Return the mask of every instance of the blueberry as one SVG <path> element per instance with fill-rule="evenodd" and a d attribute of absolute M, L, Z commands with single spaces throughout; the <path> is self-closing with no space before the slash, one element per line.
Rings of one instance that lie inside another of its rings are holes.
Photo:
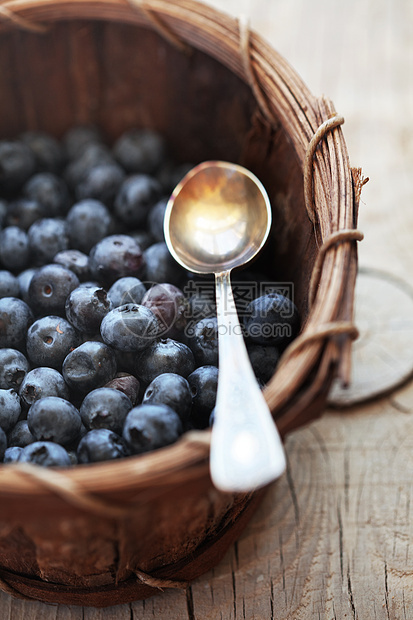
<path fill-rule="evenodd" d="M 29 292 L 29 288 L 31 280 L 34 274 L 38 270 L 35 268 L 29 268 L 19 273 L 17 277 L 19 284 L 19 295 L 25 303 L 30 304 Z"/>
<path fill-rule="evenodd" d="M 137 351 L 145 348 L 159 335 L 159 326 L 157 318 L 151 310 L 139 304 L 125 304 L 110 311 L 103 319 L 100 328 L 102 338 L 105 343 L 120 351 Z"/>
<path fill-rule="evenodd" d="M 190 386 L 193 400 L 191 419 L 195 428 L 204 428 L 208 427 L 211 413 L 215 406 L 218 380 L 218 370 L 217 366 L 207 365 L 199 367 L 192 373 L 188 377 L 188 382 Z"/>
<path fill-rule="evenodd" d="M 160 182 L 166 194 L 170 194 L 176 186 L 183 178 L 196 164 L 190 163 L 185 163 L 175 164 L 174 162 L 168 161 L 161 167 L 157 174 L 157 178 Z"/>
<path fill-rule="evenodd" d="M 146 292 L 145 285 L 138 278 L 130 277 L 124 277 L 118 279 L 110 288 L 108 292 L 108 296 L 112 304 L 113 308 L 119 307 L 119 306 L 131 303 L 136 304 L 140 304 Z"/>
<path fill-rule="evenodd" d="M 8 442 L 10 447 L 19 447 L 23 448 L 28 445 L 36 441 L 29 429 L 27 419 L 18 421 L 14 427 L 10 432 L 8 438 Z"/>
<path fill-rule="evenodd" d="M 211 365 L 216 366 L 218 365 L 218 325 L 216 317 L 211 317 L 202 319 L 194 325 L 189 338 L 189 344 L 196 360 L 197 366 Z"/>
<path fill-rule="evenodd" d="M 248 352 L 251 364 L 255 374 L 259 382 L 264 385 L 272 378 L 280 356 L 278 348 L 273 346 L 252 345 L 248 345 Z"/>
<path fill-rule="evenodd" d="M 42 172 L 32 176 L 27 182 L 23 188 L 23 193 L 25 197 L 38 203 L 42 206 L 45 217 L 58 217 L 66 214 L 70 204 L 70 200 L 68 188 L 63 179 L 50 172 Z"/>
<path fill-rule="evenodd" d="M 30 257 L 30 251 L 28 235 L 25 231 L 16 226 L 8 226 L 1 231 L 0 236 L 0 263 L 7 269 L 13 271 L 19 271 L 26 268 Z"/>
<path fill-rule="evenodd" d="M 68 353 L 81 344 L 82 340 L 80 335 L 69 322 L 61 317 L 50 315 L 37 320 L 32 324 L 27 333 L 26 348 L 29 359 L 35 366 L 48 366 L 55 369 L 60 370 L 63 362 Z"/>
<path fill-rule="evenodd" d="M 159 375 L 150 383 L 145 392 L 143 397 L 142 404 L 162 404 L 167 405 L 173 409 L 179 416 L 183 423 L 187 422 L 191 411 L 192 401 L 192 397 L 190 385 L 186 379 L 179 374 L 166 372 Z"/>
<path fill-rule="evenodd" d="M 58 397 L 50 396 L 35 401 L 28 411 L 27 418 L 29 429 L 37 441 L 51 441 L 62 445 L 66 447 L 69 446 L 79 438 L 81 426 L 81 418 L 78 410 L 68 401 Z"/>
<path fill-rule="evenodd" d="M 63 137 L 63 144 L 66 154 L 69 159 L 74 159 L 79 157 L 89 146 L 99 144 L 102 142 L 102 135 L 98 128 L 92 125 L 79 125 L 69 129 Z"/>
<path fill-rule="evenodd" d="M 6 464 L 9 463 L 13 463 L 19 461 L 23 448 L 15 446 L 11 446 L 13 447 L 10 447 L 5 450 L 3 462 Z"/>
<path fill-rule="evenodd" d="M 36 271 L 31 280 L 29 287 L 29 296 L 32 307 L 37 314 L 42 315 L 64 314 L 66 299 L 73 290 L 79 286 L 79 281 L 76 275 L 71 271 L 60 265 L 54 264 L 50 264 L 42 267 Z"/>
<path fill-rule="evenodd" d="M 20 137 L 21 141 L 29 147 L 33 154 L 35 159 L 36 167 L 37 171 L 57 173 L 61 170 L 64 162 L 64 155 L 63 150 L 59 142 L 49 134 L 36 131 L 32 131 L 24 133 Z"/>
<path fill-rule="evenodd" d="M 20 299 L 13 297 L 5 297 L 0 300 L 0 347 L 20 349 L 24 342 L 28 328 L 33 323 L 33 315 L 31 310 L 27 304 Z"/>
<path fill-rule="evenodd" d="M 188 325 L 188 332 L 193 331 L 195 324 L 200 320 L 206 318 L 216 317 L 216 305 L 213 296 L 206 286 L 196 286 L 196 291 L 188 298 L 188 307 L 186 312 Z M 184 293 L 196 285 L 188 283 L 188 285 L 182 289 Z"/>
<path fill-rule="evenodd" d="M 161 194 L 161 186 L 154 178 L 143 174 L 136 174 L 127 178 L 122 184 L 116 197 L 114 208 L 115 213 L 120 220 L 129 226 L 140 226 L 144 225 L 151 209 L 160 198 Z"/>
<path fill-rule="evenodd" d="M 115 163 L 102 163 L 91 168 L 89 171 L 76 187 L 76 195 L 79 200 L 86 199 L 95 199 L 100 201 L 107 206 L 111 207 L 122 183 L 125 178 L 125 174 L 121 167 Z"/>
<path fill-rule="evenodd" d="M 115 156 L 122 166 L 129 172 L 140 172 L 150 174 L 154 173 L 162 163 L 164 159 L 166 149 L 163 137 L 158 133 L 150 129 L 132 129 L 123 133 L 118 139 L 114 146 L 113 151 Z"/>
<path fill-rule="evenodd" d="M 89 265 L 89 259 L 87 255 L 75 249 L 68 249 L 60 252 L 54 256 L 53 263 L 59 264 L 64 267 L 72 271 L 77 276 L 80 281 L 88 280 L 90 276 Z"/>
<path fill-rule="evenodd" d="M 108 382 L 104 387 L 118 390 L 126 395 L 130 400 L 133 407 L 138 403 L 140 391 L 140 383 L 136 377 L 131 374 L 123 372 L 118 372 L 114 379 Z"/>
<path fill-rule="evenodd" d="M 152 208 L 149 213 L 148 218 L 148 227 L 149 231 L 156 242 L 165 242 L 164 231 L 164 217 L 168 200 L 164 198 L 157 202 Z"/>
<path fill-rule="evenodd" d="M 17 226 L 23 230 L 27 231 L 34 222 L 39 219 L 45 217 L 45 213 L 42 205 L 35 200 L 24 198 L 20 198 L 10 203 L 8 207 L 7 216 L 7 226 Z"/>
<path fill-rule="evenodd" d="M 78 465 L 79 461 L 78 462 L 77 452 L 74 450 L 67 450 L 70 460 L 72 466 Z"/>
<path fill-rule="evenodd" d="M 65 310 L 68 321 L 78 330 L 83 333 L 93 334 L 98 332 L 102 320 L 109 312 L 112 306 L 105 290 L 99 287 L 78 287 L 71 292 L 66 301 Z"/>
<path fill-rule="evenodd" d="M 84 425 L 89 430 L 101 428 L 105 428 L 121 434 L 126 416 L 133 406 L 131 401 L 123 392 L 111 388 L 103 387 L 91 391 L 84 399 L 80 408 L 80 414 Z"/>
<path fill-rule="evenodd" d="M 0 429 L 1 427 L 6 434 L 14 427 L 18 420 L 21 412 L 20 400 L 18 394 L 13 390 L 0 389 Z"/>
<path fill-rule="evenodd" d="M 140 277 L 144 266 L 144 259 L 140 248 L 132 238 L 126 235 L 112 235 L 103 239 L 91 249 L 89 263 L 92 277 L 101 282 L 105 285 L 110 286 L 119 278 L 127 276 Z"/>
<path fill-rule="evenodd" d="M 12 348 L 2 348 L 0 351 L 0 389 L 12 389 L 18 391 L 23 380 L 30 368 L 29 362 L 21 352 Z"/>
<path fill-rule="evenodd" d="M 17 141 L 10 141 L 2 140 L 0 143 L 0 193 L 3 195 L 9 195 L 19 190 L 20 188 L 33 173 L 35 169 L 35 159 L 33 154 L 29 147 L 21 142 Z"/>
<path fill-rule="evenodd" d="M 113 158 L 108 148 L 102 144 L 92 143 L 85 147 L 78 157 L 72 160 L 66 168 L 64 172 L 64 178 L 74 193 L 76 193 L 76 189 L 79 185 L 87 176 L 90 171 L 95 167 L 104 164 L 113 163 Z"/>
<path fill-rule="evenodd" d="M 117 370 L 116 357 L 112 349 L 105 344 L 95 341 L 87 341 L 68 354 L 63 363 L 62 370 L 63 376 L 69 387 L 83 394 L 102 386 L 115 377 Z"/>
<path fill-rule="evenodd" d="M 69 239 L 66 222 L 62 219 L 56 218 L 43 218 L 33 223 L 28 230 L 28 239 L 31 253 L 36 264 L 41 265 L 52 262 L 55 255 L 59 252 L 69 249 Z"/>
<path fill-rule="evenodd" d="M 0 298 L 7 297 L 18 297 L 20 294 L 20 288 L 18 279 L 10 272 L 5 270 L 4 271 L 0 270 Z"/>
<path fill-rule="evenodd" d="M 298 333 L 300 325 L 298 310 L 294 303 L 289 299 L 279 293 L 269 293 L 269 294 L 256 298 L 248 305 L 246 313 L 244 317 L 244 325 L 247 336 L 251 342 L 263 345 L 272 345 L 277 347 L 281 351 L 287 346 Z"/>
<path fill-rule="evenodd" d="M 146 265 L 146 279 L 150 282 L 167 282 L 179 286 L 183 279 L 184 271 L 173 258 L 164 242 L 159 242 L 152 245 L 144 251 L 144 257 Z"/>
<path fill-rule="evenodd" d="M 37 465 L 47 467 L 67 467 L 71 465 L 70 457 L 64 447 L 56 443 L 47 441 L 37 441 L 24 447 L 20 455 L 19 462 L 31 463 Z"/>
<path fill-rule="evenodd" d="M 169 283 L 159 283 L 152 286 L 145 294 L 142 301 L 142 305 L 150 309 L 158 319 L 161 329 L 161 333 L 162 337 L 166 337 L 179 338 L 186 326 L 188 306 L 188 302 L 181 289 Z"/>
<path fill-rule="evenodd" d="M 0 231 L 4 226 L 6 221 L 8 209 L 8 202 L 0 198 Z"/>
<path fill-rule="evenodd" d="M 145 229 L 138 229 L 138 230 L 131 232 L 130 235 L 136 242 L 138 244 L 142 251 L 146 250 L 149 246 L 156 242 L 150 232 Z"/>
<path fill-rule="evenodd" d="M 193 354 L 190 348 L 184 344 L 169 338 L 155 341 L 145 349 L 137 354 L 135 362 L 136 372 L 136 376 L 148 384 L 159 375 L 166 372 L 172 372 L 180 375 L 186 378 L 195 368 L 195 362 Z"/>
<path fill-rule="evenodd" d="M 5 433 L 1 427 L 0 428 L 0 462 L 2 462 L 6 451 L 7 449 L 7 437 Z"/>
<path fill-rule="evenodd" d="M 144 404 L 133 408 L 128 414 L 124 426 L 123 433 L 123 437 L 130 450 L 134 454 L 140 454 L 172 444 L 179 438 L 183 431 L 182 423 L 177 413 L 167 405 L 161 404 Z"/>
<path fill-rule="evenodd" d="M 61 374 L 56 370 L 49 367 L 38 367 L 28 372 L 22 382 L 20 387 L 19 394 L 23 405 L 31 406 L 35 402 L 40 399 L 51 396 L 55 396 L 69 401 L 69 390 Z"/>
<path fill-rule="evenodd" d="M 106 206 L 97 200 L 89 199 L 75 203 L 69 211 L 66 218 L 67 226 L 71 247 L 88 254 L 93 246 L 109 234 L 112 226 L 112 218 Z"/>
<path fill-rule="evenodd" d="M 80 441 L 77 449 L 78 463 L 83 464 L 114 460 L 128 456 L 129 452 L 122 437 L 108 429 L 102 428 L 89 431 Z"/>

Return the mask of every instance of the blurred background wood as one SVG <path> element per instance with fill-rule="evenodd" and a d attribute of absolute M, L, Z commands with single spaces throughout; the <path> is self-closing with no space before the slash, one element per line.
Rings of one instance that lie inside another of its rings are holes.
<path fill-rule="evenodd" d="M 344 410 L 327 410 L 321 419 L 289 435 L 286 445 L 289 467 L 286 475 L 270 488 L 265 501 L 238 542 L 233 545 L 219 566 L 193 583 L 187 591 L 169 591 L 142 602 L 100 610 L 16 601 L 6 594 L 0 594 L 0 618 L 7 620 L 103 620 L 120 619 L 257 620 L 348 619 L 413 620 L 413 564 L 410 547 L 413 527 L 410 514 L 413 474 L 413 386 L 410 382 L 395 392 L 370 403 Z M 413 287 L 413 173 L 413 3 L 409 0 L 312 0 L 209 0 L 209 4 L 234 15 L 247 14 L 252 25 L 295 67 L 314 94 L 327 94 L 346 120 L 343 128 L 353 166 L 361 166 L 371 181 L 363 188 L 359 225 L 366 238 L 359 246 L 360 266 L 382 270 Z"/>

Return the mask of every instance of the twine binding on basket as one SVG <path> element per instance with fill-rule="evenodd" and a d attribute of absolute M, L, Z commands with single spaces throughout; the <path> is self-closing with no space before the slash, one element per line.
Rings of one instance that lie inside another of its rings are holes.
<path fill-rule="evenodd" d="M 166 26 L 162 19 L 151 9 L 147 6 L 147 2 L 144 0 L 127 0 L 131 7 L 142 12 L 157 32 L 178 49 L 188 55 L 192 53 L 192 48 L 179 38 L 170 28 Z"/>
<path fill-rule="evenodd" d="M 313 200 L 313 158 L 318 145 L 328 132 L 344 123 L 344 117 L 339 115 L 334 115 L 333 117 L 329 118 L 322 123 L 314 134 L 309 143 L 307 149 L 304 162 L 304 196 L 307 213 L 310 220 L 314 225 L 315 221 L 315 212 Z"/>
<path fill-rule="evenodd" d="M 338 244 L 349 241 L 362 241 L 365 235 L 358 229 L 343 229 L 333 233 L 325 239 L 322 245 L 319 249 L 318 254 L 313 269 L 310 281 L 308 298 L 309 300 L 309 307 L 311 308 L 315 300 L 317 287 L 321 276 L 324 260 L 327 252 Z"/>
<path fill-rule="evenodd" d="M 51 491 L 81 509 L 97 514 L 97 515 L 112 518 L 123 518 L 128 508 L 113 505 L 98 498 L 84 491 L 80 485 L 65 474 L 55 470 L 43 468 L 43 467 L 25 463 L 16 463 L 9 466 L 18 474 L 29 478 L 43 487 Z"/>

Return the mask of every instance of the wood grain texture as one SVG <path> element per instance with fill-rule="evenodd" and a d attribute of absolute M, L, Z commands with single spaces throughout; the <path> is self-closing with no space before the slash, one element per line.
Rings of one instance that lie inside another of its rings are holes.
<path fill-rule="evenodd" d="M 323 418 L 289 436 L 286 445 L 289 464 L 287 473 L 271 490 L 240 540 L 233 545 L 220 564 L 185 591 L 168 591 L 145 601 L 101 610 L 23 602 L 0 593 L 0 618 L 6 620 L 146 620 L 155 618 L 169 620 L 313 620 L 413 620 L 412 500 L 413 456 L 413 385 L 409 384 L 383 399 L 343 412 L 327 411 Z M 310 4 L 304 0 L 209 0 L 210 4 L 237 15 L 243 12 L 251 16 L 251 23 L 292 63 L 314 93 L 325 92 L 334 102 L 339 113 L 345 116 L 344 132 L 353 165 L 361 165 L 371 180 L 363 191 L 359 225 L 366 237 L 359 249 L 361 266 L 383 269 L 413 286 L 413 208 L 413 78 L 413 4 L 408 0 L 313 0 Z"/>

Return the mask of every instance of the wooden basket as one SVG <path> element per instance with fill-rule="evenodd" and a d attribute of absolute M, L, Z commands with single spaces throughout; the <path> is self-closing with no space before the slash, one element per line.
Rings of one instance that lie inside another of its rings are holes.
<path fill-rule="evenodd" d="M 174 155 L 184 161 L 222 159 L 241 163 L 256 173 L 267 188 L 273 207 L 274 228 L 265 259 L 270 266 L 274 280 L 294 282 L 295 298 L 303 320 L 303 332 L 287 351 L 265 394 L 282 435 L 321 414 L 333 376 L 348 377 L 350 342 L 356 333 L 352 320 L 358 233 L 355 229 L 362 179 L 360 170 L 351 170 L 338 117 L 330 100 L 314 98 L 286 61 L 243 23 L 191 0 L 152 0 L 145 2 L 118 0 L 17 0 L 0 4 L 0 137 L 12 137 L 26 130 L 46 130 L 59 137 L 73 124 L 93 122 L 101 126 L 111 141 L 130 126 L 154 127 L 165 135 Z M 187 434 L 179 443 L 153 453 L 112 463 L 55 471 L 20 465 L 0 467 L 0 587 L 16 596 L 58 603 L 106 606 L 148 597 L 162 587 L 181 587 L 216 564 L 252 514 L 263 492 L 239 495 L 221 493 L 213 488 L 208 473 L 209 431 Z"/>

